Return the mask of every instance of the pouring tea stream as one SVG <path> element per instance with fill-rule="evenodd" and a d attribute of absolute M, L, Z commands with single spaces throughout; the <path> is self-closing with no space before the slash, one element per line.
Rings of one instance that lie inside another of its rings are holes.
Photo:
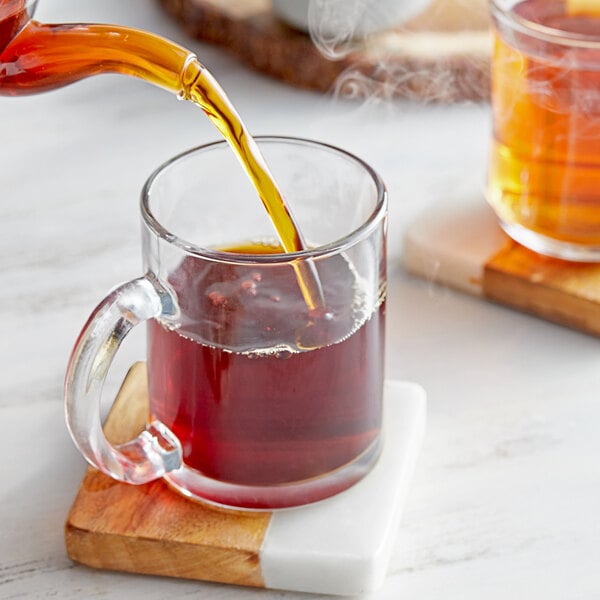
<path fill-rule="evenodd" d="M 70 24 L 44 24 L 31 19 L 38 0 L 0 0 L 0 96 L 22 96 L 52 90 L 91 76 L 107 73 L 117 73 L 140 78 L 194 103 L 201 108 L 229 144 L 256 190 L 273 224 L 284 252 L 295 252 L 307 249 L 307 244 L 268 167 L 251 135 L 220 85 L 192 52 L 166 39 L 148 32 L 116 25 L 74 23 Z M 297 279 L 308 309 L 317 316 L 324 312 L 324 300 L 317 273 L 309 262 L 295 265 Z"/>

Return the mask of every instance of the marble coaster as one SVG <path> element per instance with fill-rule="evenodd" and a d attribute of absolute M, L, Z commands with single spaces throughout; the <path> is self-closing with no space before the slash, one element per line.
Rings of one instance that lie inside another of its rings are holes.
<path fill-rule="evenodd" d="M 375 591 L 384 581 L 404 504 L 425 431 L 426 398 L 421 387 L 411 383 L 386 381 L 384 404 L 384 442 L 382 454 L 373 470 L 356 485 L 332 498 L 305 507 L 271 512 L 230 511 L 187 500 L 174 492 L 161 480 L 140 486 L 133 486 L 115 481 L 91 468 L 87 472 L 67 519 L 65 537 L 68 555 L 78 562 L 98 568 L 316 593 L 352 595 Z M 145 365 L 139 363 L 130 371 L 105 427 L 108 437 L 128 437 L 143 420 L 147 411 L 147 397 L 145 387 Z"/>
<path fill-rule="evenodd" d="M 330 499 L 300 509 L 273 513 L 260 553 L 260 560 L 266 587 L 311 592 L 349 595 L 372 591 L 381 586 L 385 577 L 409 485 L 424 435 L 426 406 L 425 393 L 419 385 L 387 380 L 385 389 L 384 412 L 384 449 L 376 466 L 363 480 L 348 490 Z"/>

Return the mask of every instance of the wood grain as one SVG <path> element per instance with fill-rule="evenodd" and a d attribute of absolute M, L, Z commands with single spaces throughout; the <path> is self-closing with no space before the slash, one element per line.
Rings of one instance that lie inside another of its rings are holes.
<path fill-rule="evenodd" d="M 173 491 L 161 480 L 141 486 L 133 486 L 115 481 L 90 467 L 85 476 L 67 519 L 65 530 L 65 538 L 68 556 L 73 560 L 97 568 L 230 583 L 264 587 L 259 560 L 259 553 L 271 514 L 222 510 L 188 500 Z M 126 442 L 138 433 L 147 418 L 146 366 L 138 362 L 129 372 L 105 425 L 106 436 L 114 443 Z"/>
<path fill-rule="evenodd" d="M 485 264 L 482 286 L 484 296 L 489 299 L 536 315 L 551 321 L 600 336 L 600 265 L 572 263 L 539 255 L 511 241 Z"/>
<path fill-rule="evenodd" d="M 161 4 L 180 24 L 187 33 L 198 39 L 223 46 L 251 67 L 299 87 L 323 91 L 334 91 L 341 96 L 424 99 L 444 102 L 487 99 L 489 95 L 491 42 L 486 0 L 435 0 L 427 11 L 399 28 L 371 36 L 338 60 L 329 60 L 318 51 L 308 35 L 287 26 L 274 17 L 269 0 L 159 0 Z"/>

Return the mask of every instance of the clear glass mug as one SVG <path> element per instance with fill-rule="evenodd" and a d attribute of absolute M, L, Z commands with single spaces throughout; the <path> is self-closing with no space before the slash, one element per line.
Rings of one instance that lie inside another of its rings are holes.
<path fill-rule="evenodd" d="M 225 141 L 188 151 L 160 167 L 144 186 L 141 204 L 145 275 L 118 287 L 98 305 L 80 335 L 71 358 L 66 378 L 66 411 L 69 430 L 80 451 L 91 464 L 117 480 L 139 484 L 161 477 L 186 496 L 230 507 L 272 509 L 301 505 L 326 498 L 351 486 L 371 469 L 380 453 L 384 356 L 386 272 L 386 192 L 380 177 L 363 161 L 334 147 L 307 140 L 259 136 L 258 143 L 310 247 L 307 251 L 285 254 L 276 249 L 272 225 Z M 147 320 L 149 417 L 146 429 L 132 442 L 114 448 L 104 437 L 100 417 L 100 396 L 106 373 L 121 342 L 134 325 Z M 309 310 L 300 289 L 298 276 L 315 273 L 324 297 L 324 310 Z"/>
<path fill-rule="evenodd" d="M 492 68 L 492 103 L 494 136 L 492 141 L 487 198 L 507 233 L 520 243 L 542 254 L 575 261 L 600 261 L 600 10 L 587 0 L 491 0 L 495 40 Z"/>

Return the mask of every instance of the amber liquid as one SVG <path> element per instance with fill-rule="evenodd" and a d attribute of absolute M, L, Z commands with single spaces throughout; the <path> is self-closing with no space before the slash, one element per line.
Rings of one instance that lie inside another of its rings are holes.
<path fill-rule="evenodd" d="M 187 257 L 168 279 L 178 297 L 182 313 L 181 326 L 173 331 L 154 320 L 149 322 L 148 360 L 150 412 L 167 425 L 182 443 L 185 466 L 210 479 L 242 486 L 270 486 L 306 480 L 334 471 L 359 457 L 377 441 L 380 429 L 384 352 L 384 301 L 374 308 L 364 295 L 353 269 L 343 256 L 334 256 L 316 265 L 330 315 L 315 319 L 310 315 L 289 266 L 223 264 Z M 216 502 L 228 504 L 228 500 L 193 488 L 190 492 Z M 244 247 L 243 252 L 268 253 L 275 249 L 251 244 Z M 245 501 L 245 507 L 269 508 L 250 499 Z M 304 503 L 318 499 L 305 496 L 295 500 Z"/>
<path fill-rule="evenodd" d="M 24 8 L 23 0 L 0 0 L 0 95 L 25 95 L 57 88 L 89 76 L 109 72 L 135 76 L 162 87 L 199 106 L 229 143 L 254 186 L 272 221 L 284 251 L 292 252 L 306 249 L 306 243 L 256 144 L 231 103 L 217 82 L 196 58 L 186 50 L 160 37 L 130 28 L 110 25 L 75 24 L 49 25 L 30 20 Z M 311 310 L 323 310 L 323 300 L 319 282 L 311 262 L 303 262 L 296 266 L 296 277 L 306 303 Z"/>
<path fill-rule="evenodd" d="M 519 226 L 556 241 L 600 248 L 600 14 L 569 13 L 566 3 L 543 0 L 525 0 L 512 9 L 521 17 L 538 24 L 584 36 L 595 36 L 595 47 L 567 47 L 534 38 L 518 32 L 510 31 L 501 23 L 496 23 L 495 55 L 493 62 L 493 109 L 494 139 L 491 157 L 488 198 L 503 223 Z"/>

